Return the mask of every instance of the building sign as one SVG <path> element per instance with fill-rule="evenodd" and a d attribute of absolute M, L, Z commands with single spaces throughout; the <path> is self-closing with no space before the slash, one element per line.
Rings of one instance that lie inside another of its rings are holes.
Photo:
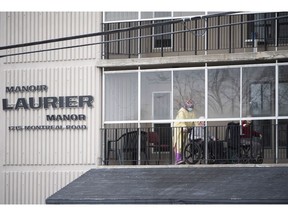
<path fill-rule="evenodd" d="M 21 109 L 28 110 L 50 109 L 51 108 L 55 109 L 76 108 L 82 108 L 86 107 L 93 108 L 93 103 L 94 99 L 92 95 L 81 95 L 79 96 L 66 96 L 40 97 L 18 98 L 14 101 L 10 101 L 8 98 L 2 99 L 2 109 L 5 111 L 16 111 Z M 52 130 L 75 129 L 87 129 L 87 126 L 82 124 L 83 125 L 72 124 L 74 125 L 60 124 L 54 125 L 48 124 L 50 125 L 35 125 L 13 126 L 8 126 L 8 131 L 37 130 Z M 46 115 L 45 118 L 47 122 L 57 122 L 82 121 L 86 121 L 86 114 L 69 114 L 57 115 L 51 114 L 53 115 Z M 48 85 L 31 85 L 29 86 L 16 86 L 6 87 L 6 93 L 11 93 L 38 92 L 48 92 Z"/>

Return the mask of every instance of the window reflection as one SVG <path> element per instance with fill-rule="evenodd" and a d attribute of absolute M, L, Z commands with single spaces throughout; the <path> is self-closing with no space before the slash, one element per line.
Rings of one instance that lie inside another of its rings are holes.
<path fill-rule="evenodd" d="M 138 120 L 138 92 L 140 91 L 141 120 L 165 120 L 174 119 L 178 110 L 183 106 L 183 102 L 190 98 L 194 100 L 195 104 L 194 110 L 196 117 L 205 116 L 205 69 L 185 69 L 187 70 L 147 71 L 141 71 L 141 89 L 138 88 L 138 72 L 128 72 L 106 73 L 104 85 L 105 87 L 104 97 L 105 109 L 105 121 L 123 121 Z M 275 115 L 275 66 L 259 66 L 242 66 L 242 117 L 262 117 Z M 240 118 L 240 74 L 241 66 L 237 68 L 218 68 L 208 69 L 208 118 Z M 280 65 L 279 69 L 278 98 L 279 116 L 288 116 L 288 65 Z M 172 93 L 171 76 L 173 73 L 173 96 Z"/>
<path fill-rule="evenodd" d="M 105 77 L 105 121 L 118 121 L 137 120 L 138 102 L 138 96 L 137 92 L 138 86 L 137 82 L 138 78 L 137 73 L 120 73 L 118 74 L 106 74 Z"/>
<path fill-rule="evenodd" d="M 274 112 L 275 94 L 275 67 L 271 66 L 272 67 L 243 67 L 243 78 L 242 87 L 243 85 L 242 100 L 243 105 L 242 108 L 242 113 L 243 117 L 252 116 L 256 117 L 261 116 L 269 116 L 274 115 L 275 111 Z"/>
<path fill-rule="evenodd" d="M 165 119 L 170 119 L 171 101 L 170 102 L 171 82 L 171 71 L 162 71 L 160 72 L 145 72 L 141 73 L 141 120 L 150 120 Z"/>
<path fill-rule="evenodd" d="M 280 66 L 279 69 L 279 85 L 278 92 L 279 96 L 278 100 L 279 104 L 279 115 L 282 116 L 288 116 L 288 108 L 287 110 L 288 104 L 288 70 L 288 66 Z"/>
<path fill-rule="evenodd" d="M 212 69 L 208 71 L 208 118 L 218 118 L 239 117 L 240 115 L 240 68 L 222 68 L 220 69 Z"/>
<path fill-rule="evenodd" d="M 183 102 L 189 99 L 191 99 L 195 102 L 194 110 L 196 117 L 204 116 L 205 114 L 205 70 L 189 70 L 185 71 L 174 71 L 173 76 L 173 101 L 174 105 L 173 109 L 174 117 L 175 118 L 177 114 L 177 111 L 183 106 Z"/>

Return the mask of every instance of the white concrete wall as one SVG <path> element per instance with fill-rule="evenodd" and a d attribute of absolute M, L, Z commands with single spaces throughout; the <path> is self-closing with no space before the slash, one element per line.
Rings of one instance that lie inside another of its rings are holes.
<path fill-rule="evenodd" d="M 46 198 L 88 170 L 97 166 L 100 162 L 101 94 L 101 73 L 96 64 L 96 60 L 100 58 L 100 45 L 72 49 L 68 49 L 2 58 L 0 58 L 0 92 L 1 102 L 0 119 L 1 123 L 0 128 L 1 139 L 0 146 L 0 203 L 8 204 L 13 203 L 45 203 Z M 101 31 L 102 13 L 69 12 L 0 12 L 0 46 L 10 45 L 89 33 Z M 37 102 L 39 97 L 82 96 L 85 95 L 94 96 L 93 107 L 53 108 L 26 109 L 22 108 L 18 109 L 4 110 L 3 99 L 7 99 L 9 107 L 15 107 L 19 98 L 35 98 Z M 0 55 L 16 52 L 21 52 L 87 43 L 100 42 L 99 37 L 29 47 L 0 51 Z M 24 92 L 6 92 L 6 87 L 19 86 L 30 86 L 44 85 L 48 87 L 47 91 Z M 70 115 L 85 115 L 86 120 L 64 121 L 48 121 L 46 115 Z M 27 130 L 24 126 L 43 126 L 71 125 L 84 125 L 85 129 L 55 129 Z M 12 126 L 22 126 L 23 130 L 8 130 Z"/>

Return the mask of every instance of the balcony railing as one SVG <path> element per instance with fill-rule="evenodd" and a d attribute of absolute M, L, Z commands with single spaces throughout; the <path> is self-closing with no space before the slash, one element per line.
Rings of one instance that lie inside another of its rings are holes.
<path fill-rule="evenodd" d="M 226 15 L 194 19 L 183 19 L 182 21 L 168 20 L 124 22 L 103 24 L 104 31 L 111 32 L 105 35 L 104 39 L 103 54 L 105 59 L 136 58 L 173 56 L 186 55 L 200 55 L 218 53 L 228 53 L 251 52 L 275 50 L 275 46 L 284 49 L 288 49 L 288 13 L 282 12 L 280 13 L 246 14 L 236 15 Z"/>
<path fill-rule="evenodd" d="M 241 164 L 246 163 L 254 164 L 261 163 L 288 163 L 288 124 L 270 125 L 258 125 L 257 128 L 262 134 L 261 138 L 252 137 L 248 138 L 243 137 L 241 126 L 239 124 L 231 122 L 226 126 L 207 126 L 203 128 L 197 126 L 186 132 L 184 128 L 163 127 L 159 128 L 116 128 L 102 129 L 102 136 L 103 146 L 102 153 L 102 163 L 105 165 L 169 165 L 175 163 L 173 144 L 175 138 L 181 134 L 182 152 L 183 158 L 187 164 L 233 164 L 237 163 Z M 204 135 L 202 140 L 198 139 L 196 131 L 200 129 L 204 131 Z"/>

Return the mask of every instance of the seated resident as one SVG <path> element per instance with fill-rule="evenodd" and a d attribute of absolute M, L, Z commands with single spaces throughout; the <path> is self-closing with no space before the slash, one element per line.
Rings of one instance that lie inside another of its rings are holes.
<path fill-rule="evenodd" d="M 261 143 L 255 139 L 256 137 L 260 139 L 262 138 L 262 134 L 252 129 L 252 121 L 250 120 L 246 120 L 242 121 L 242 128 L 241 143 L 246 145 L 250 145 L 251 143 L 252 149 L 252 155 L 255 160 L 257 157 L 261 157 Z"/>
<path fill-rule="evenodd" d="M 191 133 L 191 139 L 197 140 L 201 140 L 204 141 L 205 139 L 205 124 L 204 117 L 202 116 L 198 119 L 201 120 L 197 123 L 196 124 L 196 128 L 195 126 Z M 208 136 L 209 140 L 213 140 L 214 141 L 216 140 L 214 136 L 211 136 L 209 133 Z"/>

